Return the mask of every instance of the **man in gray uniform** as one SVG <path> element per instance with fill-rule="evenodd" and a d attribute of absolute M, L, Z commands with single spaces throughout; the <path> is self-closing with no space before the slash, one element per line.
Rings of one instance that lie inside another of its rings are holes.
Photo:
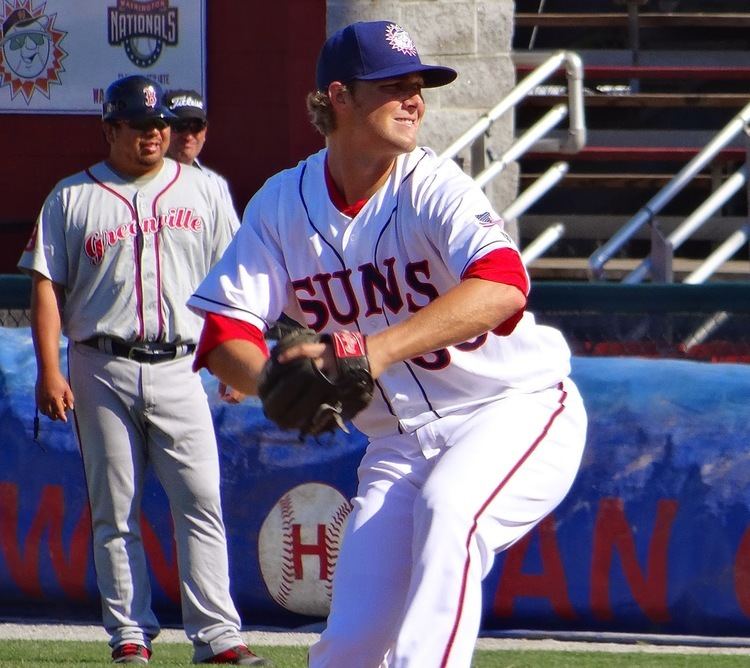
<path fill-rule="evenodd" d="M 194 646 L 193 662 L 264 666 L 271 664 L 248 650 L 239 634 L 240 618 L 230 596 L 227 546 L 221 508 L 219 459 L 211 415 L 200 377 L 192 371 L 193 355 L 202 320 L 187 309 L 186 300 L 227 246 L 236 228 L 234 216 L 212 182 L 200 172 L 165 157 L 173 115 L 163 104 L 160 86 L 143 76 L 132 76 L 115 81 L 105 92 L 102 129 L 110 150 L 107 159 L 61 181 L 46 200 L 19 267 L 32 275 L 32 330 L 38 366 L 36 397 L 38 410 L 51 419 L 67 421 L 67 411 L 73 410 L 91 506 L 95 563 L 106 628 L 115 663 L 148 663 L 160 626 L 151 608 L 150 580 L 140 529 L 140 504 L 147 464 L 151 464 L 168 496 L 174 524 L 184 630 Z M 68 339 L 69 380 L 61 372 L 58 354 L 61 331 Z"/>

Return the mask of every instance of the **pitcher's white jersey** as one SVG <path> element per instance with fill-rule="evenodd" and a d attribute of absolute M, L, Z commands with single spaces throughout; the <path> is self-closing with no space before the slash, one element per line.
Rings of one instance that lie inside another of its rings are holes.
<path fill-rule="evenodd" d="M 185 307 L 186 301 L 228 244 L 237 227 L 236 215 L 227 208 L 216 184 L 198 170 L 165 158 L 163 168 L 151 179 L 126 182 L 102 162 L 59 182 L 47 199 L 38 219 L 35 231 L 19 263 L 21 269 L 34 270 L 64 287 L 63 334 L 75 341 L 82 341 L 97 335 L 105 335 L 129 341 L 141 340 L 192 343 L 199 339 L 202 319 Z"/>
<path fill-rule="evenodd" d="M 325 184 L 325 149 L 270 179 L 247 205 L 240 230 L 222 258 L 187 303 L 198 312 L 213 312 L 251 323 L 263 330 L 283 312 L 320 332 L 356 328 L 367 336 L 406 318 L 457 284 L 468 267 L 491 251 L 516 248 L 482 190 L 451 161 L 439 162 L 431 149 L 419 148 L 398 158 L 390 176 L 353 219 L 340 212 L 331 201 Z M 476 339 L 389 367 L 378 379 L 375 400 L 354 421 L 358 428 L 371 436 L 413 430 L 437 418 L 465 410 L 514 393 L 535 391 L 553 386 L 568 375 L 570 351 L 558 330 L 536 324 L 531 313 L 526 313 L 509 336 L 487 333 Z"/>

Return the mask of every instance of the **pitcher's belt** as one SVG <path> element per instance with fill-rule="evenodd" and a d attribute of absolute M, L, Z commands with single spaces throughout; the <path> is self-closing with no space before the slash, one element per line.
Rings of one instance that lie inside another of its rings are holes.
<path fill-rule="evenodd" d="M 98 336 L 80 342 L 81 343 L 112 355 L 143 363 L 153 364 L 171 360 L 191 354 L 195 351 L 197 345 L 193 344 L 150 342 L 143 341 L 133 342 L 127 342 L 103 336 Z"/>

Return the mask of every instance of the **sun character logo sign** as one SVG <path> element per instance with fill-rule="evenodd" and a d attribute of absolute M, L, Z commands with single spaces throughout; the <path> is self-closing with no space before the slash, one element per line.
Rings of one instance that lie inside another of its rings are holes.
<path fill-rule="evenodd" d="M 59 46 L 68 33 L 54 28 L 57 14 L 45 15 L 46 2 L 33 9 L 30 0 L 3 0 L 0 18 L 2 25 L 2 34 L 0 38 L 0 87 L 9 86 L 12 100 L 20 93 L 28 104 L 36 90 L 50 98 L 50 84 L 61 84 L 58 73 L 65 71 L 61 62 L 68 54 Z"/>

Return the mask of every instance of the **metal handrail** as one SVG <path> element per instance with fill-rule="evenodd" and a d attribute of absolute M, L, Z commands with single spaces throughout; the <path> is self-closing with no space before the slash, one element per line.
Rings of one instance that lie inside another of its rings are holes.
<path fill-rule="evenodd" d="M 586 133 L 583 92 L 583 64 L 576 52 L 560 51 L 555 53 L 519 53 L 512 56 L 517 64 L 536 65 L 535 69 L 525 77 L 494 107 L 459 137 L 438 156 L 440 160 L 453 159 L 466 147 L 471 146 L 472 174 L 477 184 L 483 187 L 509 165 L 534 146 L 537 150 L 561 153 L 575 153 L 586 145 Z M 485 158 L 484 135 L 493 123 L 516 106 L 538 86 L 564 66 L 567 80 L 568 103 L 556 105 L 516 139 L 513 143 L 499 158 L 494 160 L 485 168 Z M 515 220 L 564 177 L 568 170 L 568 163 L 557 162 L 515 199 L 501 214 L 504 220 Z M 559 223 L 546 228 L 523 252 L 522 257 L 527 264 L 541 255 L 564 234 L 565 226 Z M 566 117 L 569 117 L 568 130 L 563 139 L 547 138 L 543 147 L 538 146 L 539 140 L 544 137 Z"/>
<path fill-rule="evenodd" d="M 731 235 L 704 260 L 704 262 L 685 278 L 683 282 L 687 284 L 700 284 L 704 282 L 720 267 L 747 243 L 750 238 L 750 222 Z"/>
<path fill-rule="evenodd" d="M 585 146 L 586 134 L 583 94 L 583 63 L 576 53 L 568 51 L 560 51 L 551 55 L 540 53 L 522 53 L 513 55 L 513 60 L 519 64 L 539 65 L 525 77 L 494 107 L 471 126 L 439 155 L 440 160 L 455 158 L 459 152 L 471 144 L 485 133 L 493 123 L 514 107 L 538 86 L 565 65 L 567 81 L 569 114 L 570 118 L 568 132 L 565 139 L 559 142 L 557 147 L 548 149 L 551 151 L 575 153 Z"/>
<path fill-rule="evenodd" d="M 523 249 L 521 256 L 525 265 L 528 265 L 538 258 L 564 235 L 565 227 L 563 223 L 559 222 L 549 226 L 545 230 Z"/>
<path fill-rule="evenodd" d="M 666 238 L 666 243 L 672 252 L 685 242 L 690 236 L 707 222 L 713 214 L 717 211 L 735 194 L 747 183 L 747 169 L 743 166 L 729 178 L 700 205 Z M 632 271 L 623 279 L 623 283 L 638 283 L 648 275 L 653 266 L 652 258 L 646 258 Z"/>
<path fill-rule="evenodd" d="M 538 178 L 506 208 L 501 213 L 501 217 L 505 220 L 514 220 L 523 214 L 545 193 L 565 177 L 569 169 L 568 163 L 564 162 L 556 162 Z"/>
<path fill-rule="evenodd" d="M 492 161 L 490 165 L 475 176 L 475 180 L 480 186 L 484 186 L 493 178 L 501 172 L 512 162 L 518 159 L 538 141 L 560 123 L 568 114 L 566 105 L 560 104 L 550 110 L 530 128 L 519 137 L 501 157 Z"/>
<path fill-rule="evenodd" d="M 706 258 L 704 262 L 684 279 L 684 284 L 698 285 L 703 283 L 720 267 L 747 243 L 750 238 L 750 223 L 746 223 L 743 227 L 732 234 L 712 253 Z M 716 311 L 701 323 L 699 327 L 683 341 L 682 345 L 686 352 L 694 346 L 702 344 L 732 317 L 728 311 Z"/>
<path fill-rule="evenodd" d="M 682 191 L 699 172 L 710 163 L 717 154 L 738 135 L 745 131 L 750 120 L 750 104 L 748 104 L 692 159 L 650 200 L 606 243 L 589 257 L 589 272 L 592 278 L 600 279 L 604 277 L 604 266 L 622 247 L 628 241 L 647 224 L 653 223 L 657 214 Z M 630 282 L 638 281 L 641 277 L 631 277 Z"/>

